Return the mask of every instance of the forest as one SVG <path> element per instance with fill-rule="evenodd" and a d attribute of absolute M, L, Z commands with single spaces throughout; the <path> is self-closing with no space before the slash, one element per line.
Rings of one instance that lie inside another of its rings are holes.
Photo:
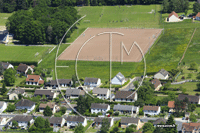
<path fill-rule="evenodd" d="M 163 8 L 162 12 L 167 13 L 172 13 L 170 12 L 174 11 L 178 13 L 181 12 L 185 12 L 187 14 L 188 9 L 189 11 L 189 0 L 163 0 Z"/>

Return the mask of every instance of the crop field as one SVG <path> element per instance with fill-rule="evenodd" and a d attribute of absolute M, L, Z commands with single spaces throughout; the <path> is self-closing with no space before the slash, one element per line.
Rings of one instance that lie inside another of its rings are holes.
<path fill-rule="evenodd" d="M 6 20 L 7 22 L 8 17 L 12 15 L 11 13 L 0 13 L 0 26 L 5 26 Z"/>
<path fill-rule="evenodd" d="M 4 44 L 0 44 L 0 60 L 3 61 L 39 61 L 42 57 L 43 55 L 44 57 L 45 53 L 52 49 L 54 47 L 48 47 L 32 46 L 5 46 Z"/>

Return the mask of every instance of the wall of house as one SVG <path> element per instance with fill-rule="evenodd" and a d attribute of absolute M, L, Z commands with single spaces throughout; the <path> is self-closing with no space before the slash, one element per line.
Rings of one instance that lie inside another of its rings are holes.
<path fill-rule="evenodd" d="M 197 18 L 195 19 L 200 21 L 200 17 L 195 17 Z"/>
<path fill-rule="evenodd" d="M 26 85 L 39 85 L 38 82 L 32 82 L 28 81 L 27 80 Z"/>
<path fill-rule="evenodd" d="M 1 109 L 0 108 L 0 113 L 2 113 L 7 107 L 7 103 L 5 101 L 4 103 Z"/>
<path fill-rule="evenodd" d="M 111 84 L 118 85 L 123 85 L 123 81 L 122 83 L 117 77 L 115 77 L 111 80 Z"/>
<path fill-rule="evenodd" d="M 34 110 L 35 106 L 35 103 L 34 105 L 30 107 L 24 106 L 18 106 L 17 105 L 16 110 L 28 109 L 26 110 L 30 111 Z"/>
<path fill-rule="evenodd" d="M 93 114 L 94 113 L 98 114 L 96 113 L 102 112 L 103 115 L 105 115 L 107 111 L 111 110 L 110 109 L 110 107 L 109 105 L 107 109 L 100 109 L 94 108 L 96 109 L 91 109 L 91 113 Z"/>
<path fill-rule="evenodd" d="M 155 91 L 159 91 L 162 86 L 161 83 L 159 86 L 158 85 L 156 89 L 155 87 Z"/>
<path fill-rule="evenodd" d="M 160 108 L 159 106 L 158 111 L 155 111 L 143 110 L 145 116 L 146 114 L 153 115 L 158 115 L 160 112 Z"/>
<path fill-rule="evenodd" d="M 168 79 L 168 74 L 165 78 L 162 74 L 158 73 L 154 75 L 154 78 L 159 79 L 164 79 L 162 80 Z"/>
<path fill-rule="evenodd" d="M 96 87 L 100 85 L 101 83 L 101 79 L 98 79 L 97 83 L 93 82 L 84 82 L 84 86 Z"/>
<path fill-rule="evenodd" d="M 176 22 L 180 21 L 180 19 L 173 15 L 169 18 L 169 22 Z"/>

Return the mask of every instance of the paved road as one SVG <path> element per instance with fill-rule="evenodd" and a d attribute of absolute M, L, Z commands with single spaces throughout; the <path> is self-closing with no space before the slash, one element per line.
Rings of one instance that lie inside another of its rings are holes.
<path fill-rule="evenodd" d="M 141 79 L 140 77 L 135 77 L 133 81 L 129 83 L 129 84 L 126 88 L 121 90 L 122 91 L 129 91 L 130 89 L 134 90 L 135 88 L 133 84 L 133 82 L 134 82 Z"/>

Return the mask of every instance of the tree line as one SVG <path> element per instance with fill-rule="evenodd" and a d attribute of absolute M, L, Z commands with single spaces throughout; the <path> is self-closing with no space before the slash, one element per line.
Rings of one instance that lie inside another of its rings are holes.
<path fill-rule="evenodd" d="M 13 13 L 8 19 L 6 26 L 9 32 L 14 34 L 14 39 L 18 40 L 23 44 L 36 44 L 41 43 L 39 44 L 47 43 L 58 44 L 64 34 L 71 25 L 80 17 L 77 13 L 77 10 L 73 7 L 69 6 L 49 7 L 46 2 L 41 2 L 32 9 L 33 10 L 19 10 Z M 75 25 L 68 33 L 65 38 L 64 41 L 68 38 L 75 28 L 78 28 Z"/>
<path fill-rule="evenodd" d="M 187 12 L 189 8 L 189 0 L 163 0 L 163 5 L 162 12 L 166 13 L 170 13 L 170 12 L 174 11 L 178 13 L 181 12 L 185 12 L 187 15 Z"/>

